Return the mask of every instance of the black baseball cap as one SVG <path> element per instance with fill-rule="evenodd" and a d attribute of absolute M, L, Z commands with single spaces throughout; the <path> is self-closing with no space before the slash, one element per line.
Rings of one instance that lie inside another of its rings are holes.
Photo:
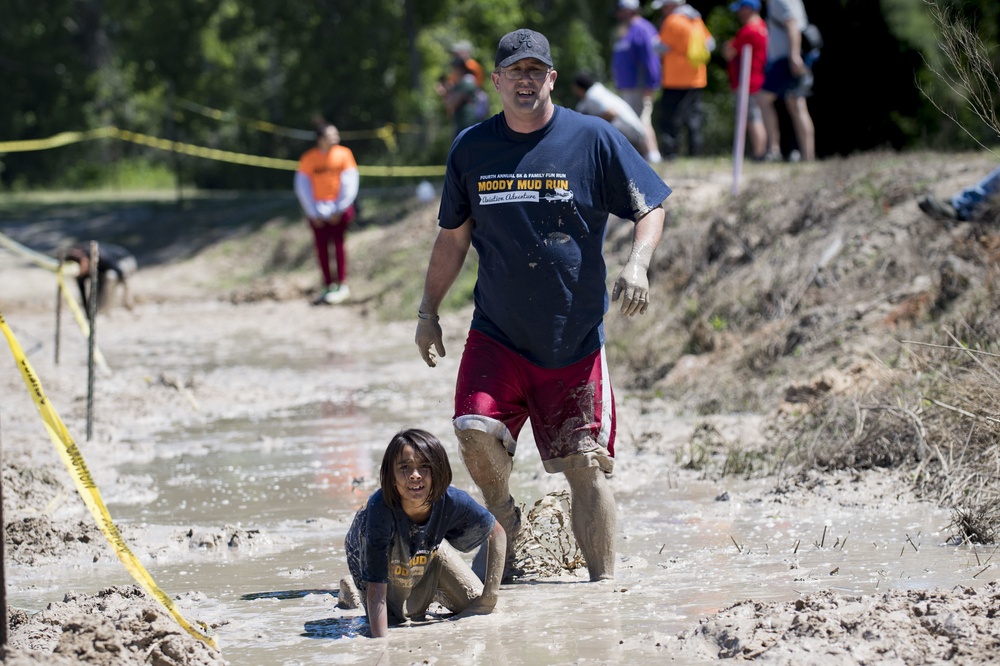
<path fill-rule="evenodd" d="M 500 40 L 495 59 L 495 67 L 507 67 L 523 59 L 534 58 L 552 67 L 553 63 L 551 57 L 549 43 L 546 37 L 540 33 L 529 29 L 519 29 L 507 34 Z"/>

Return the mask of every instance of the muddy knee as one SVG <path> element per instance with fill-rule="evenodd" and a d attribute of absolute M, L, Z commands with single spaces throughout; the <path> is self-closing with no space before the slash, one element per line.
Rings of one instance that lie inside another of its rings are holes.
<path fill-rule="evenodd" d="M 507 485 L 513 466 L 513 459 L 500 439 L 484 431 L 473 429 L 455 429 L 463 461 L 474 481 L 481 489 L 488 504 L 504 500 L 508 494 Z"/>
<path fill-rule="evenodd" d="M 514 558 L 514 542 L 521 528 L 521 511 L 510 494 L 509 481 L 513 466 L 513 457 L 500 439 L 482 430 L 455 428 L 463 460 L 470 474 L 482 493 L 487 507 L 505 530 L 507 538 L 507 562 L 512 562 Z"/>

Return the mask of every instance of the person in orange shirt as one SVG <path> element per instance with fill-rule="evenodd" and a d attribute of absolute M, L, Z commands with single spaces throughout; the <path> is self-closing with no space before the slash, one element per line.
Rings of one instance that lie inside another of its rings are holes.
<path fill-rule="evenodd" d="M 483 67 L 472 56 L 472 44 L 464 40 L 455 43 L 451 48 L 452 58 L 449 72 L 439 78 L 435 86 L 436 92 L 443 100 L 446 113 L 454 122 L 455 136 L 467 127 L 485 119 L 489 112 L 489 101 L 483 89 L 484 73 Z"/>
<path fill-rule="evenodd" d="M 316 145 L 301 156 L 295 176 L 294 190 L 313 232 L 317 257 L 323 276 L 324 288 L 313 304 L 333 304 L 343 302 L 351 295 L 346 282 L 347 270 L 345 238 L 347 228 L 356 216 L 355 202 L 359 187 L 359 172 L 352 150 L 340 144 L 340 136 L 336 127 L 326 122 L 318 127 Z M 329 259 L 329 244 L 334 243 L 337 265 L 336 281 L 332 278 Z"/>
<path fill-rule="evenodd" d="M 452 54 L 462 60 L 468 70 L 474 77 L 477 86 L 482 87 L 484 80 L 484 72 L 481 64 L 472 57 L 472 46 L 470 42 L 466 41 L 459 41 L 454 44 L 452 48 Z"/>
<path fill-rule="evenodd" d="M 663 55 L 661 104 L 660 115 L 662 154 L 666 160 L 676 159 L 678 154 L 682 127 L 687 128 L 689 149 L 688 154 L 692 156 L 701 154 L 703 142 L 701 94 L 707 83 L 707 60 L 715 45 L 713 37 L 708 31 L 699 12 L 686 4 L 686 0 L 654 0 L 650 7 L 662 10 L 663 20 L 660 29 L 660 50 Z"/>

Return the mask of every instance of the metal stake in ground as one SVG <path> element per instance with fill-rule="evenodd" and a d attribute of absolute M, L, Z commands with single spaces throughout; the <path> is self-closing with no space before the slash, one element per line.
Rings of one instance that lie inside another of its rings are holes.
<path fill-rule="evenodd" d="M 88 366 L 87 415 L 86 436 L 87 441 L 92 440 L 93 422 L 93 397 L 95 373 L 94 368 L 96 337 L 96 320 L 99 290 L 98 285 L 98 271 L 99 249 L 97 241 L 90 241 L 90 270 L 88 312 L 90 335 L 89 333 Z"/>

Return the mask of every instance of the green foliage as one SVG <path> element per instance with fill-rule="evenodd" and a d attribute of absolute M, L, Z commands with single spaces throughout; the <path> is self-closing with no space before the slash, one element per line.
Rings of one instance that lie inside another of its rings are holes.
<path fill-rule="evenodd" d="M 111 168 L 103 168 L 91 162 L 81 161 L 70 165 L 62 176 L 52 184 L 57 188 L 75 190 L 87 189 L 106 190 L 169 190 L 174 188 L 176 184 L 174 175 L 167 165 L 154 163 L 144 158 L 128 158 L 116 161 Z"/>
<path fill-rule="evenodd" d="M 912 46 L 928 57 L 934 59 L 938 58 L 936 32 L 932 21 L 926 11 L 926 0 L 880 0 L 885 20 L 893 35 L 897 37 L 901 44 Z"/>
<path fill-rule="evenodd" d="M 943 0 L 879 0 L 887 25 L 900 44 L 911 47 L 920 54 L 925 66 L 915 73 L 915 84 L 935 107 L 939 108 L 955 122 L 944 122 L 941 134 L 929 143 L 933 146 L 968 149 L 997 140 L 997 131 L 977 116 L 969 97 L 978 93 L 965 87 L 962 82 L 976 65 L 974 61 L 960 53 L 949 52 L 942 33 L 958 29 L 978 38 L 986 48 L 995 47 L 1000 10 L 994 2 Z M 917 118 L 911 118 L 895 115 L 896 124 L 904 131 L 915 136 L 941 120 L 925 109 Z M 993 91 L 998 81 L 993 77 L 984 84 Z M 940 12 L 945 21 L 940 22 L 933 17 Z M 997 62 L 994 48 L 993 61 Z M 974 73 L 969 79 L 977 79 Z"/>
<path fill-rule="evenodd" d="M 453 135 L 433 83 L 446 71 L 453 42 L 468 39 L 480 64 L 489 72 L 495 45 L 504 32 L 523 26 L 539 29 L 549 37 L 559 74 L 554 95 L 558 104 L 575 105 L 569 84 L 578 69 L 589 69 L 608 81 L 615 7 L 608 0 L 528 1 L 516 0 L 369 1 L 313 0 L 279 3 L 268 0 L 177 0 L 167 3 L 144 0 L 8 0 L 0 27 L 2 91 L 0 98 L 0 142 L 48 137 L 63 132 L 111 125 L 149 135 L 238 152 L 295 160 L 309 145 L 309 140 L 260 130 L 250 122 L 258 119 L 284 127 L 310 129 L 317 115 L 337 124 L 362 164 L 442 164 Z M 954 107 L 957 121 L 981 128 L 955 95 L 927 69 L 944 63 L 925 0 L 841 0 L 809 7 L 826 29 L 831 55 L 817 84 L 838 85 L 832 62 L 857 76 L 867 67 L 888 82 L 914 82 Z M 3 155 L 0 187 L 37 187 L 72 182 L 108 182 L 121 178 L 118 162 L 140 163 L 200 187 L 288 189 L 290 173 L 173 155 L 157 149 L 102 140 L 79 147 Z M 973 142 L 920 95 L 902 96 L 892 93 L 891 108 L 872 108 L 867 137 L 859 131 L 856 145 L 891 140 L 894 146 L 916 142 L 963 147 Z M 718 49 L 710 66 L 710 81 L 704 96 L 706 148 L 710 154 L 727 154 L 732 140 L 733 97 Z M 995 51 L 1000 8 L 993 0 L 933 0 L 951 9 Z M 726 6 L 692 2 L 704 11 L 707 24 L 720 43 L 735 34 L 737 23 Z M 391 123 L 396 144 L 385 143 L 374 131 Z M 224 112 L 215 119 L 191 110 L 190 102 Z M 821 112 L 817 117 L 819 142 L 829 135 Z M 488 83 L 493 112 L 500 111 L 500 100 Z M 859 41 L 845 48 L 843 35 L 857 35 Z M 871 101 L 860 88 L 851 92 Z"/>

